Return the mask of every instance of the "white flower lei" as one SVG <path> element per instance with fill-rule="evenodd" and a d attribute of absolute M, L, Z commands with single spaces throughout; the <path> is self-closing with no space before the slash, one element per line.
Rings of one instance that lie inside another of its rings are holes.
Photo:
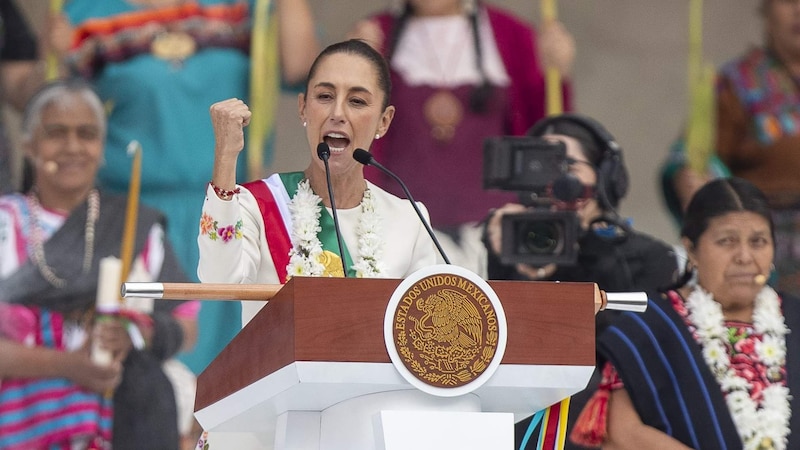
<path fill-rule="evenodd" d="M 749 395 L 750 383 L 739 375 L 731 368 L 728 348 L 730 344 L 721 306 L 712 295 L 696 285 L 686 301 L 689 321 L 697 328 L 695 333 L 702 348 L 703 357 L 720 385 L 736 427 L 746 449 L 769 449 L 782 450 L 786 448 L 789 431 L 789 422 L 791 414 L 789 388 L 777 382 L 769 385 L 762 392 L 760 405 Z M 785 336 L 789 331 L 785 324 L 777 295 L 771 287 L 764 287 L 756 297 L 753 318 L 755 331 L 764 337 L 755 346 L 756 354 L 760 362 L 768 367 L 767 374 L 777 377 L 785 363 L 786 351 Z"/>
<path fill-rule="evenodd" d="M 291 239 L 294 244 L 290 251 L 287 272 L 290 276 L 321 276 L 325 268 L 319 259 L 323 252 L 322 245 L 317 236 L 321 230 L 320 219 L 322 211 L 321 198 L 311 190 L 309 181 L 305 179 L 298 184 L 297 192 L 288 205 L 292 220 L 292 234 Z M 384 241 L 380 238 L 381 217 L 376 212 L 371 190 L 367 188 L 360 204 L 361 214 L 357 229 L 359 257 L 352 268 L 356 270 L 357 277 L 379 277 L 385 269 L 382 261 Z"/>

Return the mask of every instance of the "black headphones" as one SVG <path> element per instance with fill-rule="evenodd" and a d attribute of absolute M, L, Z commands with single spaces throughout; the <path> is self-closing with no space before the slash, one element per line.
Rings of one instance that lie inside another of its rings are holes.
<path fill-rule="evenodd" d="M 574 113 L 567 113 L 547 117 L 539 121 L 526 133 L 530 136 L 540 137 L 551 132 L 550 128 L 560 122 L 568 122 L 578 126 L 588 132 L 601 150 L 600 160 L 596 169 L 598 179 L 596 188 L 599 201 L 603 209 L 610 212 L 615 212 L 620 200 L 626 195 L 629 187 L 629 176 L 623 160 L 622 151 L 613 136 L 597 121 L 586 116 Z"/>

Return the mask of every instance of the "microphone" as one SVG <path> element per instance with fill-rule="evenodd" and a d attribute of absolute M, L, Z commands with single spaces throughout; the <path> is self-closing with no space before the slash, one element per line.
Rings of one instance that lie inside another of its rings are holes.
<path fill-rule="evenodd" d="M 552 193 L 554 197 L 560 201 L 568 203 L 573 202 L 583 197 L 586 192 L 586 189 L 579 179 L 575 176 L 571 174 L 565 174 L 555 180 L 552 184 Z"/>
<path fill-rule="evenodd" d="M 395 174 L 375 160 L 374 156 L 369 152 L 359 148 L 354 151 L 353 158 L 360 163 L 364 165 L 372 165 L 391 177 L 400 185 L 415 211 L 435 245 L 439 253 L 447 264 L 452 264 L 442 248 L 439 242 L 430 226 L 423 216 L 416 203 L 404 182 Z"/>
<path fill-rule="evenodd" d="M 320 142 L 317 147 L 317 155 L 324 163 L 326 178 L 327 188 L 330 200 L 336 236 L 341 259 L 344 277 L 347 277 L 347 269 L 345 265 L 342 237 L 340 230 L 338 218 L 331 179 L 329 164 L 330 150 L 329 146 L 324 142 Z"/>
<path fill-rule="evenodd" d="M 59 166 L 57 162 L 52 160 L 39 160 L 42 169 L 46 174 L 52 175 L 58 172 Z"/>

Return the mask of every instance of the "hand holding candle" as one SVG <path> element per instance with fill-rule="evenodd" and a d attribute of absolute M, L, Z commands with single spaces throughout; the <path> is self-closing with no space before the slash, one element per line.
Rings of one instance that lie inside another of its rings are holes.
<path fill-rule="evenodd" d="M 101 259 L 100 263 L 96 305 L 97 318 L 95 324 L 96 329 L 102 321 L 112 320 L 113 316 L 119 312 L 119 303 L 121 280 L 121 273 L 122 265 L 120 259 L 112 256 Z M 91 354 L 92 360 L 95 364 L 107 366 L 111 364 L 113 360 L 113 354 L 111 350 L 101 345 L 98 339 L 95 338 L 97 329 L 93 335 Z"/>
<path fill-rule="evenodd" d="M 119 310 L 120 305 L 119 300 L 121 290 L 121 272 L 122 264 L 120 259 L 112 256 L 100 259 L 98 286 L 96 300 L 96 310 L 98 314 L 116 314 Z"/>

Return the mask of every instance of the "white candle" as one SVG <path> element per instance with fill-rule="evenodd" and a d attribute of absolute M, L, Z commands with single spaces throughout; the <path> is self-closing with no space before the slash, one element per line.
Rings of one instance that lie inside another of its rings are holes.
<path fill-rule="evenodd" d="M 108 314 L 113 314 L 119 311 L 121 288 L 121 283 L 122 261 L 118 258 L 111 256 L 100 259 L 98 285 L 96 299 L 96 309 L 97 315 L 96 320 L 103 320 L 101 315 Z M 93 340 L 92 345 L 91 358 L 95 364 L 107 366 L 111 364 L 113 360 L 113 355 L 109 350 L 102 348 L 96 340 Z"/>
<path fill-rule="evenodd" d="M 119 310 L 121 290 L 121 283 L 122 261 L 118 258 L 111 256 L 100 259 L 98 285 L 96 300 L 96 310 L 99 314 L 110 313 L 114 313 Z"/>

